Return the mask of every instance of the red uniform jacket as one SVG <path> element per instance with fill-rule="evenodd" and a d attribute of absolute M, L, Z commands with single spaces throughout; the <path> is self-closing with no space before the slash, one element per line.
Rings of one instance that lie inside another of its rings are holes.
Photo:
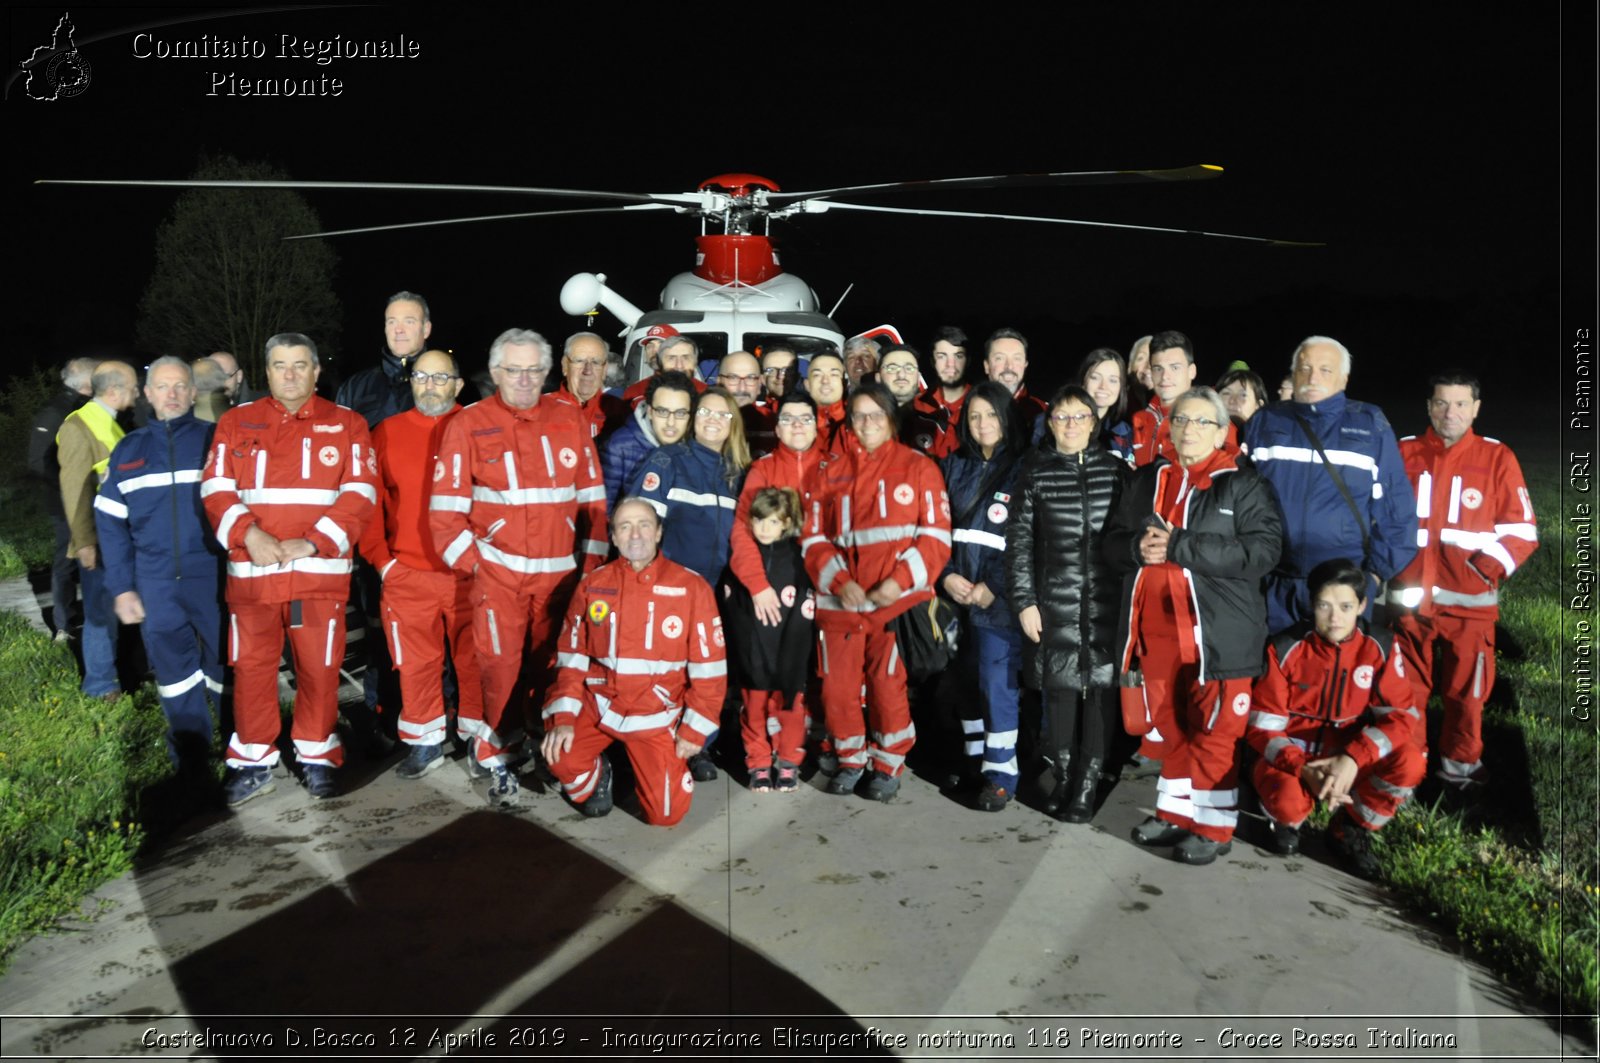
<path fill-rule="evenodd" d="M 621 737 L 641 731 L 676 728 L 680 721 L 698 735 L 702 743 L 716 731 L 727 685 L 725 639 L 711 586 L 695 573 L 659 555 L 639 573 L 623 558 L 604 565 L 583 578 L 572 598 L 565 626 L 558 642 L 558 673 L 543 713 L 546 730 L 573 724 L 588 698 L 593 700 L 603 730 Z"/>
<path fill-rule="evenodd" d="M 376 463 L 365 420 L 356 412 L 314 395 L 294 415 L 270 396 L 225 412 L 217 426 L 201 491 L 208 517 L 228 555 L 228 601 L 285 602 L 307 599 L 348 600 L 353 548 L 374 511 Z M 281 540 L 305 538 L 315 547 L 315 555 L 283 565 L 259 567 L 252 563 L 244 545 L 247 530 L 254 525 Z"/>
<path fill-rule="evenodd" d="M 1390 583 L 1389 600 L 1426 616 L 1435 614 L 1492 619 L 1498 617 L 1498 585 L 1531 555 L 1538 545 L 1535 518 L 1519 464 L 1508 446 L 1470 431 L 1453 446 L 1448 448 L 1431 428 L 1422 435 L 1402 438 L 1398 445 L 1417 498 L 1418 551 L 1411 563 Z"/>
<path fill-rule="evenodd" d="M 558 574 L 597 567 L 609 550 L 604 486 L 588 423 L 575 408 L 547 395 L 528 410 L 514 410 L 496 394 L 461 411 L 447 425 L 433 470 L 430 522 L 434 543 L 446 565 L 470 575 L 479 563 L 495 564 L 516 574 Z"/>
<path fill-rule="evenodd" d="M 1177 463 L 1178 459 L 1171 437 L 1171 427 L 1168 419 L 1170 411 L 1163 408 L 1158 397 L 1152 396 L 1146 408 L 1136 411 L 1131 415 L 1130 424 L 1132 435 L 1132 464 L 1136 469 L 1153 463 L 1157 457 L 1165 458 L 1170 462 Z M 1239 453 L 1237 428 L 1230 419 L 1227 428 L 1227 435 L 1223 450 L 1233 454 Z"/>
<path fill-rule="evenodd" d="M 880 625 L 933 595 L 933 582 L 943 570 L 951 553 L 951 521 L 948 497 L 940 471 L 932 460 L 890 438 L 870 455 L 850 432 L 841 433 L 838 451 L 819 463 L 814 479 L 802 543 L 805 565 L 817 591 L 819 627 L 852 626 L 856 615 L 864 615 Z M 852 611 L 837 598 L 838 589 L 852 579 L 867 592 L 891 576 L 905 593 L 895 602 L 880 608 L 869 602 Z"/>
<path fill-rule="evenodd" d="M 411 569 L 444 573 L 451 572 L 434 543 L 430 527 L 429 499 L 445 427 L 462 408 L 454 406 L 438 417 L 430 417 L 415 408 L 388 417 L 373 430 L 372 441 L 378 456 L 378 507 L 360 539 L 361 556 L 383 573 L 396 559 Z"/>
<path fill-rule="evenodd" d="M 582 403 L 563 383 L 550 397 L 577 410 L 589 424 L 591 440 L 601 439 L 626 423 L 631 414 L 632 405 L 623 399 L 600 391 L 586 403 Z"/>
<path fill-rule="evenodd" d="M 1341 644 L 1333 644 L 1314 632 L 1281 635 L 1269 643 L 1267 671 L 1254 685 L 1245 739 L 1271 766 L 1295 775 L 1310 760 L 1345 752 L 1364 770 L 1411 741 L 1413 728 L 1421 725 L 1413 691 L 1403 672 L 1402 655 L 1387 648 L 1372 636 L 1359 629 Z"/>

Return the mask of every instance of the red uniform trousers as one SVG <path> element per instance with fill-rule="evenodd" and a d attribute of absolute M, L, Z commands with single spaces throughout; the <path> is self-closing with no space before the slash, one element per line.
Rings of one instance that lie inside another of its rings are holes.
<path fill-rule="evenodd" d="M 276 744 L 281 728 L 277 677 L 287 631 L 297 680 L 291 734 L 299 762 L 338 768 L 344 755 L 336 730 L 339 672 L 346 648 L 346 602 L 309 598 L 298 602 L 230 602 L 229 658 L 234 670 L 234 705 L 235 731 L 230 740 L 225 762 L 231 768 L 271 767 L 280 761 Z M 292 606 L 300 607 L 300 624 L 291 625 Z"/>
<path fill-rule="evenodd" d="M 1157 788 L 1157 818 L 1183 827 L 1200 836 L 1220 842 L 1230 841 L 1237 821 L 1237 783 L 1238 745 L 1245 731 L 1253 679 L 1239 678 L 1198 683 L 1198 664 L 1186 664 L 1158 651 L 1141 657 L 1146 693 L 1155 726 L 1164 740 L 1157 746 L 1163 765 Z"/>
<path fill-rule="evenodd" d="M 472 589 L 472 628 L 483 690 L 481 716 L 471 716 L 464 702 L 458 720 L 459 729 L 476 739 L 476 758 L 485 767 L 504 767 L 506 750 L 519 741 L 525 729 L 527 707 L 519 697 L 516 711 L 511 712 L 514 696 L 520 694 L 516 685 L 524 663 L 524 645 L 532 643 L 528 656 L 531 686 L 542 694 L 553 682 L 556 668 L 555 645 L 572 594 L 581 575 L 577 570 L 561 574 L 519 574 L 485 561 L 478 566 Z"/>
<path fill-rule="evenodd" d="M 1439 740 L 1440 770 L 1449 782 L 1466 784 L 1481 764 L 1483 748 L 1481 729 L 1483 706 L 1495 680 L 1494 619 L 1445 615 L 1423 616 L 1405 610 L 1393 624 L 1397 645 L 1404 656 L 1407 676 L 1416 694 L 1419 711 L 1426 708 L 1431 683 L 1440 695 L 1444 710 Z M 1426 726 L 1417 726 L 1413 731 L 1418 749 L 1426 749 Z M 1436 663 L 1442 673 L 1435 679 Z"/>
<path fill-rule="evenodd" d="M 446 717 L 441 684 L 447 640 L 456 671 L 460 714 L 476 720 L 483 719 L 483 692 L 473 633 L 472 581 L 448 572 L 413 569 L 396 560 L 383 577 L 382 602 L 385 630 L 394 667 L 399 673 L 404 706 L 398 724 L 399 739 L 411 745 L 440 745 L 446 737 Z"/>
<path fill-rule="evenodd" d="M 806 729 L 806 700 L 804 692 L 795 693 L 791 699 L 785 692 L 742 689 L 741 732 L 745 749 L 747 769 L 768 768 L 776 758 L 798 766 L 803 760 Z"/>
<path fill-rule="evenodd" d="M 1426 773 L 1426 754 L 1414 745 L 1401 745 L 1381 760 L 1359 772 L 1350 792 L 1354 802 L 1349 807 L 1350 819 L 1359 826 L 1375 831 L 1387 823 L 1405 802 Z M 1313 811 L 1315 800 L 1297 774 L 1280 770 L 1263 759 L 1257 759 L 1250 773 L 1265 812 L 1275 822 L 1298 827 Z M 1335 755 L 1343 748 L 1345 741 L 1330 743 L 1329 749 L 1307 755 L 1311 760 Z M 1353 739 L 1361 735 L 1357 727 L 1349 736 Z"/>
<path fill-rule="evenodd" d="M 857 619 L 854 628 L 842 629 L 836 624 L 819 631 L 819 667 L 823 682 L 824 719 L 842 770 L 865 769 L 870 761 L 873 768 L 890 776 L 899 776 L 916 736 L 909 706 L 906 675 L 893 632 L 876 626 L 869 620 Z M 861 711 L 863 678 L 866 686 L 866 715 Z"/>
<path fill-rule="evenodd" d="M 584 804 L 592 795 L 600 779 L 602 768 L 600 757 L 614 742 L 620 742 L 627 754 L 635 777 L 635 792 L 647 824 L 672 827 L 689 811 L 695 783 L 685 761 L 677 755 L 673 731 L 664 727 L 624 733 L 615 732 L 603 726 L 593 700 L 587 696 L 574 724 L 572 749 L 548 765 L 551 774 L 561 783 L 565 794 L 576 804 Z"/>

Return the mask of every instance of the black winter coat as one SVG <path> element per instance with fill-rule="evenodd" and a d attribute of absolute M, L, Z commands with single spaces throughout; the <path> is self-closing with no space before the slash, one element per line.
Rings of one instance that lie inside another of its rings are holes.
<path fill-rule="evenodd" d="M 1191 609 L 1199 621 L 1200 682 L 1262 675 L 1268 630 L 1263 578 L 1274 568 L 1282 549 L 1283 523 L 1271 487 L 1245 457 L 1239 456 L 1235 468 L 1214 470 L 1209 487 L 1190 493 L 1182 526 L 1174 529 L 1168 545 L 1168 559 L 1187 571 Z M 1123 577 L 1122 603 L 1118 621 L 1119 665 L 1129 667 L 1135 645 L 1131 611 L 1141 570 L 1137 544 L 1155 513 L 1154 504 L 1159 476 L 1183 475 L 1182 467 L 1160 460 L 1135 472 L 1104 532 L 1105 558 Z"/>
<path fill-rule="evenodd" d="M 1041 609 L 1042 637 L 1037 645 L 1024 636 L 1023 682 L 1030 688 L 1048 690 L 1102 688 L 1116 685 L 1116 625 L 1120 579 L 1104 561 L 1100 539 L 1108 516 L 1114 508 L 1129 472 L 1125 464 L 1097 446 L 1075 455 L 1062 454 L 1048 436 L 1023 459 L 1015 490 L 1016 504 L 1007 529 L 1007 583 L 1009 600 L 1017 613 L 1032 605 Z"/>
<path fill-rule="evenodd" d="M 752 596 L 730 569 L 723 572 L 720 593 L 724 630 L 727 634 L 730 680 L 741 688 L 794 694 L 804 691 L 814 670 L 813 661 L 816 639 L 814 618 L 815 603 L 812 585 L 803 565 L 798 540 L 789 537 L 768 545 L 757 544 L 770 587 L 779 594 L 781 619 L 777 628 L 764 625 L 756 619 Z"/>

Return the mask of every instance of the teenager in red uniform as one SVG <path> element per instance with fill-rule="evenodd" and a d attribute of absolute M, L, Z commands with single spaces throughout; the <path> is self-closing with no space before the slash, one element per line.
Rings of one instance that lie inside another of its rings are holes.
<path fill-rule="evenodd" d="M 283 332 L 266 343 L 266 371 L 271 396 L 226 412 L 217 424 L 201 492 L 218 539 L 228 550 L 229 658 L 234 667 L 235 730 L 228 743 L 226 797 L 234 805 L 271 790 L 280 724 L 277 672 L 287 633 L 293 652 L 297 685 L 291 734 L 309 795 L 320 800 L 337 792 L 333 773 L 344 757 L 336 729 L 338 676 L 345 649 L 345 606 L 349 595 L 353 548 L 374 509 L 376 460 L 363 417 L 314 394 L 320 370 L 315 344 L 303 334 Z"/>
<path fill-rule="evenodd" d="M 612 809 L 612 772 L 605 750 L 621 741 L 633 768 L 637 798 L 647 824 L 670 826 L 682 820 L 692 800 L 694 780 L 686 762 L 715 731 L 726 691 L 725 639 L 712 590 L 702 578 L 658 554 L 662 527 L 652 506 L 638 499 L 624 499 L 615 508 L 612 520 L 613 540 L 621 557 L 586 576 L 573 596 L 559 645 L 559 671 L 544 711 L 543 755 L 569 800 L 586 816 L 601 817 Z"/>
<path fill-rule="evenodd" d="M 1495 676 L 1494 630 L 1498 612 L 1498 588 L 1538 547 L 1534 513 L 1518 462 L 1509 447 L 1471 431 L 1481 403 L 1478 380 L 1459 372 L 1434 377 L 1428 407 L 1431 428 L 1422 435 L 1400 439 L 1398 447 L 1417 498 L 1419 549 L 1413 561 L 1389 584 L 1389 604 L 1399 613 L 1395 626 L 1422 707 L 1432 682 L 1444 703 L 1438 774 L 1446 783 L 1463 788 L 1483 781 L 1481 713 Z M 1419 745 L 1426 729 L 1417 728 Z"/>
<path fill-rule="evenodd" d="M 1122 672 L 1140 669 L 1150 726 L 1145 746 L 1163 761 L 1157 796 L 1157 814 L 1132 831 L 1142 845 L 1174 845 L 1174 858 L 1189 864 L 1207 864 L 1229 851 L 1237 816 L 1237 748 L 1249 709 L 1251 681 L 1261 673 L 1266 624 L 1261 579 L 1277 561 L 1282 545 L 1281 517 L 1269 487 L 1256 471 L 1224 449 L 1227 411 L 1210 388 L 1195 388 L 1176 399 L 1171 418 L 1179 461 L 1173 465 L 1162 460 L 1136 473 L 1104 530 L 1105 557 L 1124 577 Z"/>
<path fill-rule="evenodd" d="M 825 450 L 831 450 L 838 436 L 848 429 L 846 404 L 844 400 L 846 368 L 842 357 L 831 350 L 812 355 L 805 380 L 805 389 L 814 401 L 816 406 L 818 437 Z"/>
<path fill-rule="evenodd" d="M 420 778 L 443 764 L 446 717 L 442 679 L 447 642 L 457 678 L 459 703 L 467 718 L 482 719 L 482 690 L 472 630 L 471 576 L 456 572 L 442 560 L 431 536 L 429 503 L 444 430 L 461 408 L 455 403 L 464 384 L 453 356 L 438 350 L 425 352 L 412 366 L 413 408 L 382 420 L 372 435 L 378 461 L 379 506 L 360 543 L 361 553 L 382 579 L 383 626 L 404 697 L 397 734 L 411 748 L 396 773 L 406 779 Z"/>
<path fill-rule="evenodd" d="M 1149 344 L 1148 369 L 1153 383 L 1148 405 L 1130 415 L 1132 466 L 1139 468 L 1152 464 L 1158 456 L 1172 462 L 1177 460 L 1171 428 L 1167 422 L 1173 400 L 1192 387 L 1197 373 L 1193 345 L 1186 335 L 1173 329 L 1154 334 Z M 1224 448 L 1232 452 L 1238 451 L 1237 433 L 1230 420 L 1227 425 Z"/>
<path fill-rule="evenodd" d="M 802 546 L 806 567 L 818 594 L 819 661 L 827 726 L 841 768 L 826 788 L 833 794 L 852 793 L 870 763 L 874 769 L 866 796 L 888 802 L 897 792 L 906 756 L 915 739 L 906 690 L 906 674 L 889 621 L 933 595 L 933 582 L 943 570 L 951 550 L 950 507 L 942 478 L 934 462 L 895 440 L 897 404 L 885 386 L 871 382 L 860 387 L 850 398 L 850 430 L 839 435 L 840 455 L 823 460 L 815 477 Z M 867 721 L 862 720 L 860 694 L 864 677 L 867 688 Z"/>
<path fill-rule="evenodd" d="M 964 402 L 972 386 L 966 382 L 968 338 L 964 331 L 955 326 L 944 326 L 937 330 L 931 350 L 931 355 L 936 382 L 915 399 L 915 409 L 941 422 L 948 431 L 954 431 Z M 956 445 L 952 442 L 948 449 L 953 451 Z"/>
<path fill-rule="evenodd" d="M 1307 577 L 1314 614 L 1314 631 L 1303 626 L 1276 636 L 1268 647 L 1267 671 L 1255 684 L 1245 738 L 1260 756 L 1251 772 L 1263 808 L 1274 824 L 1274 848 L 1287 856 L 1299 851 L 1299 828 L 1320 800 L 1339 810 L 1330 824 L 1328 839 L 1352 871 L 1369 879 L 1378 872 L 1369 837 L 1391 819 L 1425 774 L 1425 756 L 1411 739 L 1421 720 L 1400 654 L 1393 653 L 1393 637 L 1381 628 L 1369 631 L 1362 622 L 1366 576 L 1352 561 L 1337 559 L 1321 563 Z"/>
<path fill-rule="evenodd" d="M 507 713 L 523 663 L 524 641 L 531 642 L 532 683 L 543 693 L 553 675 L 556 636 L 571 593 L 581 575 L 597 566 L 607 553 L 604 486 L 587 424 L 571 407 L 539 393 L 551 365 L 551 347 L 536 331 L 513 329 L 501 334 L 491 347 L 489 365 L 498 392 L 462 411 L 447 425 L 435 467 L 429 518 L 433 539 L 442 559 L 457 572 L 475 577 L 472 595 L 474 635 L 483 685 L 483 718 L 460 714 L 459 728 L 474 738 L 474 762 L 491 773 L 489 801 L 498 806 L 516 803 L 520 786 L 505 756 L 522 730 L 522 721 Z"/>

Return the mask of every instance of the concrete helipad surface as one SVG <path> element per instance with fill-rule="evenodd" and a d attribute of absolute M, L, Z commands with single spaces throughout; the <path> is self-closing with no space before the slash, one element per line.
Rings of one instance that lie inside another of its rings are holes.
<path fill-rule="evenodd" d="M 1211 868 L 1187 868 L 1127 840 L 1150 798 L 1150 781 L 1119 784 L 1091 827 L 1064 826 L 1017 805 L 998 815 L 970 811 L 915 777 L 892 806 L 826 795 L 809 784 L 796 795 L 752 795 L 727 777 L 699 787 L 687 822 L 670 831 L 646 827 L 622 804 L 607 820 L 582 819 L 557 794 L 527 789 L 517 812 L 490 811 L 456 759 L 420 782 L 397 780 L 390 760 L 347 767 L 345 796 L 316 804 L 285 774 L 272 794 L 190 825 L 146 866 L 99 891 L 84 907 L 90 915 L 23 947 L 0 985 L 4 1055 L 53 1058 L 128 1056 L 255 1058 L 272 1054 L 403 1057 L 446 1053 L 504 1057 L 784 1055 L 805 1058 L 895 1054 L 928 1058 L 1128 1058 L 1293 1056 L 1297 1058 L 1557 1058 L 1594 1052 L 1392 904 L 1391 898 L 1310 855 L 1285 860 L 1242 843 Z"/>

